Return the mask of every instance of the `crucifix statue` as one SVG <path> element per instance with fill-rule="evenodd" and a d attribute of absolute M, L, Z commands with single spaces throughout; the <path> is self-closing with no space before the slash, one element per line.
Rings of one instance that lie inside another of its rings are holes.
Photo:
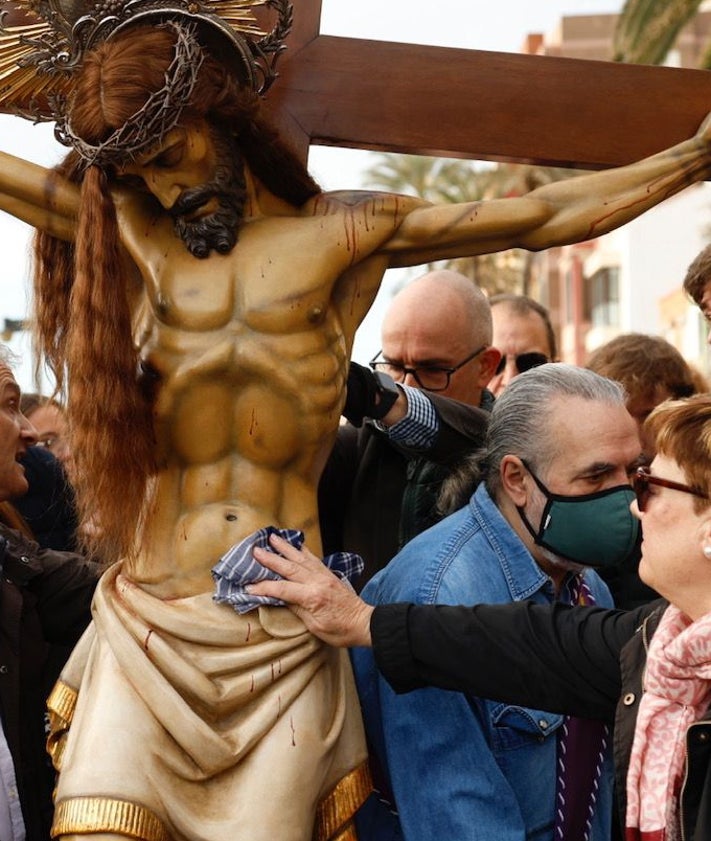
<path fill-rule="evenodd" d="M 352 341 L 387 268 L 520 247 L 536 250 L 603 234 L 711 173 L 711 130 L 705 121 L 695 133 L 681 120 L 684 138 L 659 152 L 671 119 L 660 118 L 636 143 L 656 153 L 635 163 L 545 186 L 523 197 L 460 205 L 434 206 L 416 197 L 356 191 L 322 193 L 301 160 L 310 140 L 394 149 L 465 154 L 464 112 L 438 132 L 418 124 L 422 112 L 408 113 L 406 134 L 396 113 L 366 119 L 367 86 L 355 69 L 376 55 L 384 61 L 377 79 L 428 85 L 434 75 L 448 90 L 447 114 L 464 69 L 493 62 L 466 53 L 357 43 L 317 35 L 319 4 L 302 0 L 294 11 L 286 0 L 18 0 L 0 35 L 0 103 L 52 121 L 69 154 L 55 171 L 0 153 L 0 208 L 36 227 L 35 310 L 40 349 L 67 390 L 78 497 L 98 554 L 112 562 L 96 592 L 93 622 L 52 695 L 50 748 L 59 770 L 53 836 L 228 841 L 235 839 L 354 839 L 352 816 L 369 790 L 364 741 L 347 658 L 314 639 L 291 613 L 279 607 L 249 604 L 251 550 L 271 525 L 320 550 L 316 486 L 337 431 Z M 597 167 L 619 162 L 639 146 L 591 149 L 579 132 L 577 153 L 546 132 L 551 153 L 499 145 L 498 155 Z M 226 563 L 248 613 L 214 601 L 213 569 Z M 506 74 L 497 81 L 500 122 L 522 127 L 522 115 L 507 113 Z M 293 20 L 293 56 L 274 85 L 275 63 Z M 493 158 L 501 136 L 483 139 L 468 152 Z M 358 97 L 359 119 L 352 120 L 349 96 Z M 270 15 L 268 26 L 254 16 L 255 6 Z"/>

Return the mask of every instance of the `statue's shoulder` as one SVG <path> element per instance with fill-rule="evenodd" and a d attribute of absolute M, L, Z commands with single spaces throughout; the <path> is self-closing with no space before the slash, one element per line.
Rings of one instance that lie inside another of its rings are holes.
<path fill-rule="evenodd" d="M 392 217 L 393 214 L 401 215 L 429 203 L 418 197 L 386 192 L 367 190 L 339 190 L 319 193 L 311 198 L 302 209 L 314 214 L 323 213 L 352 213 L 354 209 L 366 209 L 372 217 L 383 216 Z"/>

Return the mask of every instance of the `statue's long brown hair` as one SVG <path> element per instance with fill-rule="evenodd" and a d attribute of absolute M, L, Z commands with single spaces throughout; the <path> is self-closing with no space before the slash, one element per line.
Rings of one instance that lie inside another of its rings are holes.
<path fill-rule="evenodd" d="M 155 471 L 155 447 L 150 400 L 138 377 L 139 359 L 132 335 L 129 297 L 132 270 L 122 250 L 107 173 L 92 165 L 84 172 L 77 155 L 72 151 L 58 169 L 68 179 L 81 184 L 81 201 L 75 243 L 62 242 L 39 230 L 35 239 L 35 304 L 38 350 L 56 376 L 59 390 L 66 387 L 78 503 L 82 520 L 95 526 L 88 533 L 87 548 L 110 562 L 132 551 L 149 503 L 147 488 L 150 477 Z M 100 142 L 140 109 L 150 93 L 163 87 L 166 70 L 174 56 L 174 31 L 154 26 L 133 30 L 102 45 L 88 57 L 76 81 L 70 115 L 72 130 L 90 144 Z M 207 56 L 193 93 L 189 114 L 203 116 L 233 134 L 249 167 L 270 191 L 297 207 L 320 190 L 303 166 L 261 117 L 259 96 L 241 88 L 224 66 Z"/>

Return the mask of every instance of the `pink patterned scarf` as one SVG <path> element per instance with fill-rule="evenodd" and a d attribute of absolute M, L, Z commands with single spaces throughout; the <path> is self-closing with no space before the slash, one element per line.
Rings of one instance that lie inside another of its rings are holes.
<path fill-rule="evenodd" d="M 674 606 L 668 606 L 650 644 L 644 678 L 644 692 L 639 706 L 627 779 L 626 841 L 676 841 L 680 836 L 678 801 L 684 766 L 686 731 L 706 711 L 711 695 L 711 613 L 694 622 Z"/>

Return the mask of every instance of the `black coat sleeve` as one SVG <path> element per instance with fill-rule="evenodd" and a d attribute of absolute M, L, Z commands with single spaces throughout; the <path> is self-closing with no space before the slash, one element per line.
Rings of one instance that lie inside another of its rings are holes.
<path fill-rule="evenodd" d="M 576 607 L 519 602 L 505 605 L 478 605 L 471 607 L 408 605 L 376 606 L 371 623 L 375 659 L 379 669 L 397 692 L 405 692 L 427 685 L 471 693 L 478 696 L 583 717 L 612 721 L 621 686 L 619 657 L 622 646 L 630 640 L 646 614 L 658 606 L 656 602 L 630 612 L 591 607 Z"/>

